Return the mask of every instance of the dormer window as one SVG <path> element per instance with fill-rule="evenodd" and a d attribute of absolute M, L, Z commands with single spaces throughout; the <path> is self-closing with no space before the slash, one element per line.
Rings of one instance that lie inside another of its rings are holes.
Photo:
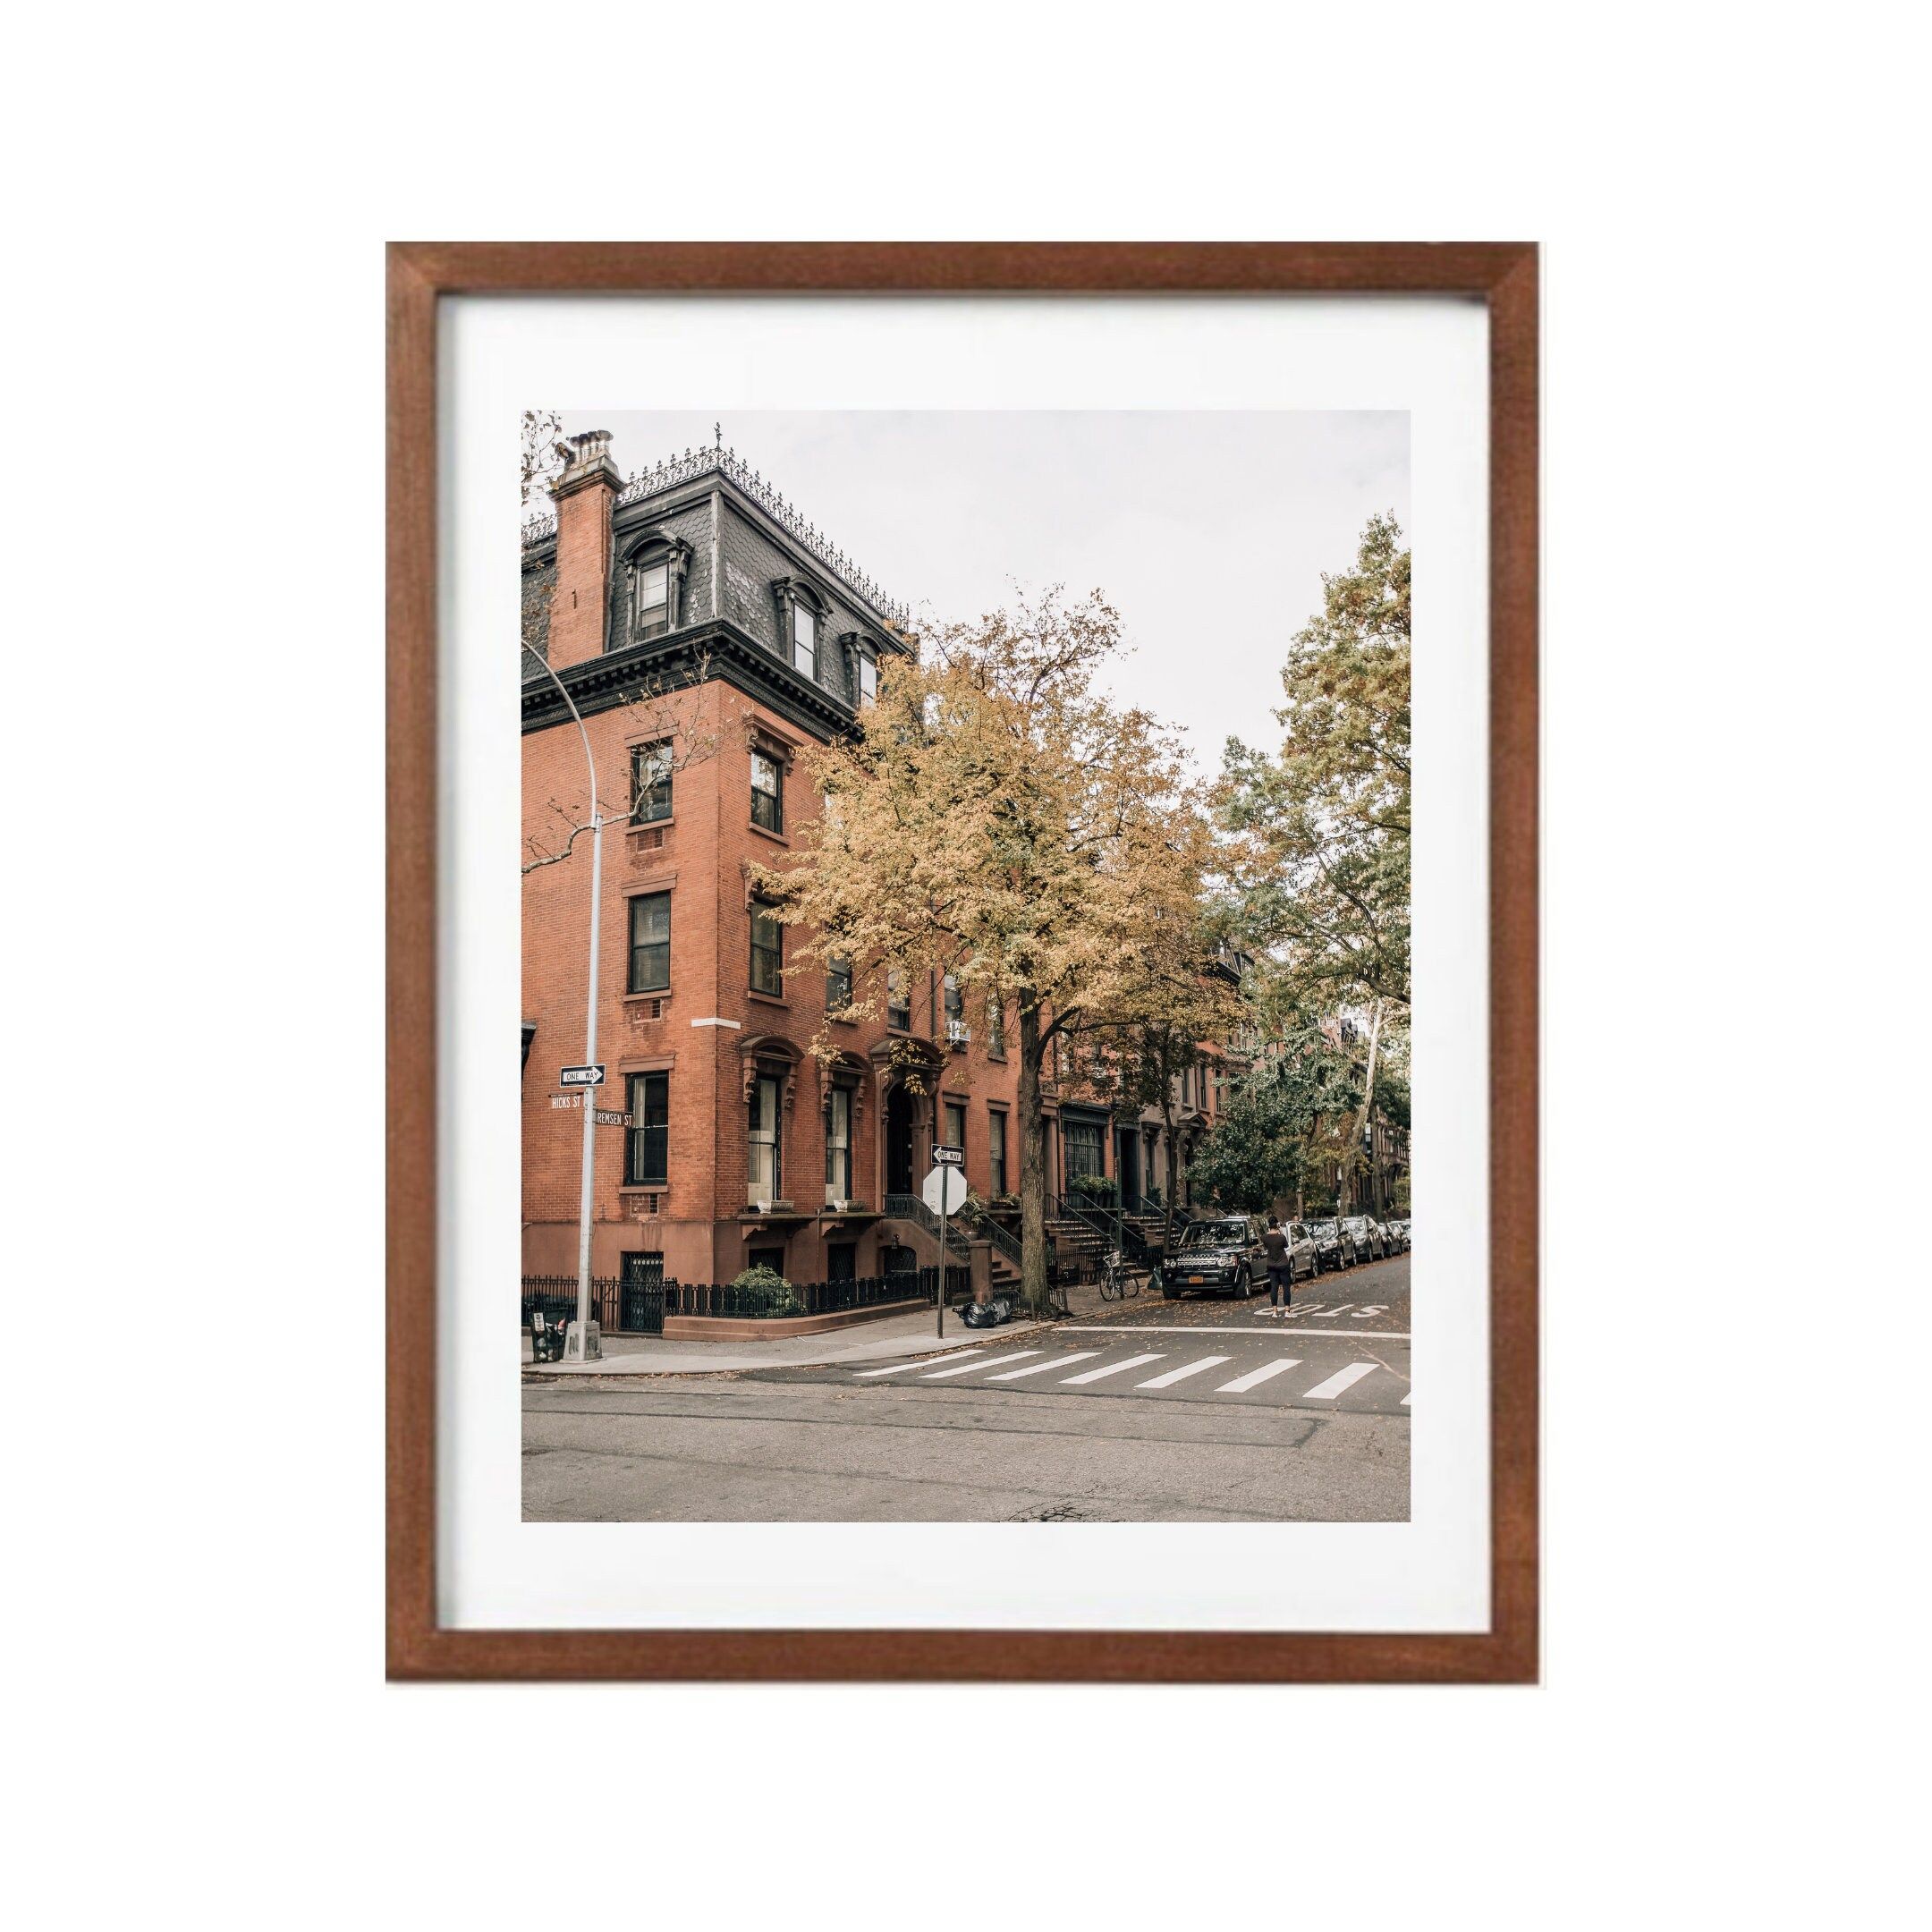
<path fill-rule="evenodd" d="M 860 704 L 862 708 L 875 702 L 877 693 L 877 665 L 876 657 L 869 650 L 861 649 L 859 660 Z"/>
<path fill-rule="evenodd" d="M 661 557 L 657 562 L 640 564 L 635 579 L 635 621 L 632 633 L 640 640 L 657 637 L 670 629 L 669 566 Z"/>
<path fill-rule="evenodd" d="M 776 655 L 789 661 L 800 675 L 814 683 L 820 682 L 821 633 L 831 609 L 823 593 L 809 580 L 798 575 L 774 579 L 771 588 L 775 603 L 777 623 L 774 642 Z"/>
<path fill-rule="evenodd" d="M 629 606 L 627 635 L 622 641 L 635 642 L 660 637 L 679 627 L 682 615 L 680 607 L 685 576 L 691 555 L 691 547 L 662 529 L 645 532 L 631 541 L 623 555 L 629 575 Z M 614 625 L 614 631 L 624 627 Z"/>

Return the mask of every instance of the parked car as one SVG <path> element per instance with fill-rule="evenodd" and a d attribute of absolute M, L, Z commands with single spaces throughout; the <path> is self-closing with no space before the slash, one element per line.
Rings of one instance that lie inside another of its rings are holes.
<path fill-rule="evenodd" d="M 1378 1224 L 1369 1217 L 1360 1216 L 1347 1218 L 1343 1224 L 1352 1237 L 1359 1258 L 1370 1260 L 1384 1258 L 1388 1251 L 1385 1238 Z"/>
<path fill-rule="evenodd" d="M 1291 1269 L 1290 1281 L 1303 1278 L 1312 1278 L 1322 1271 L 1318 1246 L 1308 1225 L 1298 1222 L 1283 1223 L 1283 1230 L 1288 1235 Z"/>
<path fill-rule="evenodd" d="M 1411 1233 L 1412 1222 L 1405 1218 L 1390 1222 L 1387 1225 L 1395 1237 L 1398 1252 L 1409 1252 L 1412 1247 Z"/>
<path fill-rule="evenodd" d="M 1352 1266 L 1359 1258 L 1353 1237 L 1346 1225 L 1331 1219 L 1307 1224 L 1309 1231 L 1315 1245 L 1320 1271 L 1333 1271 Z"/>
<path fill-rule="evenodd" d="M 1163 1296 L 1173 1300 L 1193 1289 L 1220 1291 L 1245 1300 L 1266 1277 L 1266 1256 L 1262 1241 L 1263 1222 L 1254 1216 L 1233 1216 L 1191 1222 L 1182 1233 L 1172 1255 L 1165 1259 L 1160 1275 Z"/>

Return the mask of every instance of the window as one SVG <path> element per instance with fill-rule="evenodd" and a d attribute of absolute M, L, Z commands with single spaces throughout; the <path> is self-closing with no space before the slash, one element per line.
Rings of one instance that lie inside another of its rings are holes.
<path fill-rule="evenodd" d="M 753 904 L 750 921 L 750 986 L 753 990 L 775 996 L 782 995 L 782 927 L 775 912 L 768 907 Z"/>
<path fill-rule="evenodd" d="M 661 557 L 653 562 L 638 564 L 633 575 L 635 608 L 633 635 L 640 640 L 663 635 L 670 627 L 670 572 L 667 560 Z"/>
<path fill-rule="evenodd" d="M 910 1030 L 911 1009 L 905 973 L 897 967 L 887 970 L 886 1018 L 888 1028 L 902 1030 Z"/>
<path fill-rule="evenodd" d="M 1003 1110 L 989 1110 L 989 1148 L 991 1191 L 996 1197 L 1009 1192 L 1007 1171 L 1007 1115 Z"/>
<path fill-rule="evenodd" d="M 1098 1176 L 1104 1173 L 1101 1130 L 1097 1123 L 1068 1120 L 1063 1125 L 1065 1174 L 1070 1183 L 1077 1176 Z"/>
<path fill-rule="evenodd" d="M 852 996 L 852 972 L 851 961 L 834 959 L 828 962 L 826 979 L 826 1005 L 828 1013 L 838 1013 L 850 1006 Z"/>
<path fill-rule="evenodd" d="M 665 892 L 633 897 L 630 902 L 630 958 L 628 990 L 632 993 L 665 989 L 670 986 L 670 893 Z"/>
<path fill-rule="evenodd" d="M 966 1104 L 962 1101 L 946 1100 L 944 1104 L 944 1146 L 963 1149 L 965 1145 L 966 1114 Z"/>
<path fill-rule="evenodd" d="M 964 1021 L 964 999 L 962 991 L 953 976 L 948 973 L 944 976 L 945 1032 L 948 1043 L 957 1049 L 963 1048 L 970 1040 L 970 1031 Z"/>
<path fill-rule="evenodd" d="M 877 694 L 877 666 L 876 658 L 870 652 L 862 650 L 860 655 L 859 666 L 860 698 L 861 707 L 868 706 L 875 701 Z"/>
<path fill-rule="evenodd" d="M 835 1086 L 829 1093 L 826 1115 L 826 1198 L 828 1204 L 852 1199 L 852 1093 L 849 1089 Z"/>
<path fill-rule="evenodd" d="M 1004 1055 L 1004 1012 L 1002 1004 L 996 999 L 989 999 L 987 1005 L 987 1051 L 991 1056 L 997 1058 Z"/>
<path fill-rule="evenodd" d="M 625 1133 L 625 1185 L 662 1186 L 668 1182 L 668 1072 L 657 1072 L 628 1075 L 626 1108 L 631 1122 Z"/>
<path fill-rule="evenodd" d="M 672 758 L 668 741 L 631 748 L 632 824 L 648 824 L 668 819 L 672 814 Z"/>
<path fill-rule="evenodd" d="M 750 1206 L 780 1199 L 782 1178 L 780 1133 L 782 1081 L 778 1077 L 762 1074 L 754 1080 L 750 1106 L 747 1199 Z"/>
<path fill-rule="evenodd" d="M 783 769 L 777 760 L 763 752 L 754 750 L 751 753 L 751 818 L 754 824 L 774 833 L 783 833 Z"/>
<path fill-rule="evenodd" d="M 809 679 L 816 679 L 816 656 L 817 616 L 801 599 L 796 602 L 793 608 L 793 664 L 801 674 Z"/>

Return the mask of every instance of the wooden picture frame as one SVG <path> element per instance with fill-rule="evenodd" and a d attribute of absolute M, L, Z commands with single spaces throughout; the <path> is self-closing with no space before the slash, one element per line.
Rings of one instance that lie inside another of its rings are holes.
<path fill-rule="evenodd" d="M 388 1361 L 386 1391 L 387 1674 L 394 1679 L 1079 1680 L 1524 1682 L 1536 1681 L 1538 1655 L 1538 256 L 1533 243 L 393 243 L 387 252 L 387 1333 L 413 1338 Z M 536 292 L 1448 293 L 1481 300 L 1489 315 L 1490 1408 L 1491 1628 L 1483 1633 L 1256 1633 L 1251 1631 L 455 1630 L 437 1626 L 436 1487 L 436 318 L 439 297 Z"/>

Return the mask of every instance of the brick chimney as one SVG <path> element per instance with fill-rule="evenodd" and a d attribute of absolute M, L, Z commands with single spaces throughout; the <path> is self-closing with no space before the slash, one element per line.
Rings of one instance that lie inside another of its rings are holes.
<path fill-rule="evenodd" d="M 623 482 L 609 453 L 611 432 L 594 430 L 564 440 L 571 460 L 550 490 L 557 507 L 556 578 L 550 608 L 548 660 L 553 668 L 561 668 L 598 657 L 605 651 L 614 507 Z"/>

